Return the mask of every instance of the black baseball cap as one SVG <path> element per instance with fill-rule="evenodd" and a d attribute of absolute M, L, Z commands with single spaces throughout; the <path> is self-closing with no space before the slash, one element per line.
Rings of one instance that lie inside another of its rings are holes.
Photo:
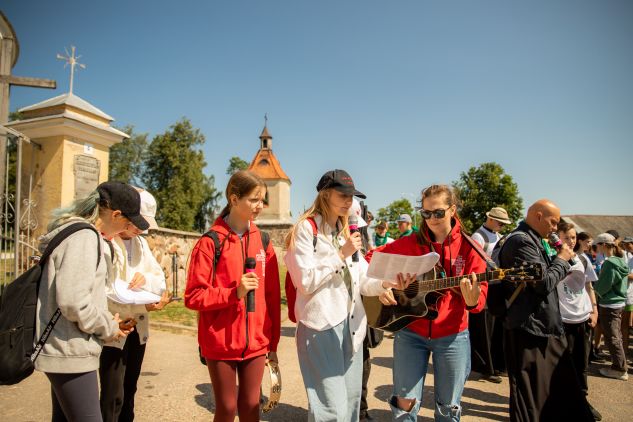
<path fill-rule="evenodd" d="M 141 198 L 139 192 L 130 185 L 122 182 L 112 181 L 108 181 L 100 184 L 97 188 L 101 200 L 107 201 L 110 209 L 119 211 L 136 226 L 139 230 L 147 230 L 150 225 L 140 213 L 141 203 Z"/>
<path fill-rule="evenodd" d="M 317 190 L 318 192 L 324 189 L 331 188 L 335 189 L 343 194 L 356 196 L 365 200 L 366 195 L 356 189 L 351 177 L 345 170 L 336 169 L 327 172 L 322 176 L 317 185 Z"/>

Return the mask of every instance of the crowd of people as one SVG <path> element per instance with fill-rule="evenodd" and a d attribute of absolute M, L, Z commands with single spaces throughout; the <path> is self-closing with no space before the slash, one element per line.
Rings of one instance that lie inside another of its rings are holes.
<path fill-rule="evenodd" d="M 393 389 L 388 401 L 394 421 L 416 421 L 430 360 L 434 376 L 434 413 L 436 421 L 459 421 L 462 413 L 461 396 L 471 371 L 496 384 L 509 377 L 509 409 L 511 421 L 601 420 L 601 415 L 588 401 L 587 373 L 590 362 L 604 360 L 602 338 L 608 350 L 612 365 L 599 371 L 605 378 L 628 380 L 628 340 L 633 300 L 633 239 L 610 231 L 593 236 L 560 219 L 560 209 L 549 199 L 534 202 L 516 228 L 503 207 L 493 207 L 472 237 L 466 233 L 458 215 L 459 199 L 448 185 L 433 185 L 421 190 L 420 227 L 414 227 L 410 214 L 399 215 L 397 240 L 388 236 L 388 221 L 377 221 L 370 236 L 371 214 L 360 218 L 365 228 L 358 231 L 355 214 L 363 212 L 355 198 L 365 199 L 345 170 L 328 170 L 317 182 L 314 203 L 299 218 L 286 237 L 284 262 L 297 294 L 294 306 L 297 357 L 308 400 L 309 421 L 355 421 L 372 419 L 366 400 L 370 348 L 381 340 L 368 325 L 362 296 L 375 296 L 384 307 L 400 307 L 395 291 L 411 291 L 426 274 L 399 273 L 394 281 L 368 277 L 369 266 L 376 252 L 415 256 L 435 253 L 440 258 L 432 271 L 435 278 L 459 280 L 453 287 L 431 292 L 433 311 L 395 332 L 393 344 Z M 91 224 L 100 235 L 82 229 L 63 241 L 44 266 L 38 301 L 37 333 L 41 333 L 58 307 L 62 314 L 34 366 L 51 381 L 52 421 L 133 421 L 134 398 L 149 335 L 149 312 L 164 308 L 170 301 L 163 272 L 141 234 L 156 225 L 156 202 L 149 192 L 120 182 L 104 182 L 92 194 L 54 212 L 48 235 L 42 236 L 41 251 L 64 228 L 79 222 Z M 281 293 L 277 257 L 269 236 L 254 223 L 264 206 L 267 185 L 253 172 L 239 171 L 230 178 L 225 193 L 227 204 L 209 230 L 198 241 L 190 256 L 184 305 L 198 313 L 198 340 L 201 357 L 208 369 L 215 398 L 215 421 L 258 421 L 260 416 L 260 388 L 266 364 L 276 362 L 281 329 Z M 496 268 L 517 267 L 527 262 L 541 265 L 541 281 L 521 284 L 477 278 Z M 159 299 L 145 304 L 123 303 L 117 299 L 117 283 L 123 282 L 129 290 L 151 292 Z"/>

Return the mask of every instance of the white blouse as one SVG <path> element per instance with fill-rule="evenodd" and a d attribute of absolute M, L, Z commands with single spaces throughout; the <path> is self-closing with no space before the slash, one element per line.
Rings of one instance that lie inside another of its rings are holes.
<path fill-rule="evenodd" d="M 362 346 L 366 331 L 366 317 L 361 296 L 379 296 L 384 290 L 381 280 L 367 277 L 368 264 L 362 256 L 358 263 L 353 262 L 351 256 L 346 259 L 352 281 L 352 290 L 351 299 L 343 278 L 344 262 L 340 259 L 339 254 L 332 241 L 332 230 L 319 214 L 314 217 L 318 230 L 316 252 L 314 251 L 312 227 L 308 221 L 302 222 L 295 232 L 294 245 L 287 251 L 284 260 L 297 291 L 295 310 L 297 321 L 314 330 L 322 331 L 335 327 L 349 316 L 349 325 L 355 352 Z M 344 236 L 339 236 L 338 240 L 342 246 L 345 242 Z"/>

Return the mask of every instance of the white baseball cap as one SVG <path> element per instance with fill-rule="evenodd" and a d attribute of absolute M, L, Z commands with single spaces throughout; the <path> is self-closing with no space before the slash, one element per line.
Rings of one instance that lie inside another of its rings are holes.
<path fill-rule="evenodd" d="M 159 227 L 155 219 L 157 207 L 157 203 L 153 195 L 146 190 L 138 189 L 141 197 L 141 202 L 140 213 L 149 224 L 149 229 L 156 229 Z"/>
<path fill-rule="evenodd" d="M 367 225 L 366 221 L 362 218 L 362 210 L 360 204 L 360 202 L 355 198 L 353 198 L 353 203 L 349 211 L 349 215 L 353 215 L 352 214 L 356 215 L 358 223 L 358 228 L 361 228 L 367 226 Z"/>

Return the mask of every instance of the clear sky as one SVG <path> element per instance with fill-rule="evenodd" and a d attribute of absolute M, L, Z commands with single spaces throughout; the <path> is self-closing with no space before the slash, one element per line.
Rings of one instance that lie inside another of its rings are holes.
<path fill-rule="evenodd" d="M 258 148 L 264 113 L 268 112 L 273 149 L 292 181 L 291 200 L 294 216 L 313 201 L 317 179 L 329 168 L 347 168 L 373 211 L 401 197 L 418 197 L 421 189 L 433 183 L 450 183 L 470 167 L 488 161 L 498 162 L 514 178 L 526 205 L 543 196 L 558 202 L 564 214 L 633 214 L 633 2 L 628 0 L 432 1 L 317 0 L 68 1 L 3 0 L 1 8 L 18 33 L 21 54 L 13 74 L 57 79 L 57 91 L 13 87 L 11 110 L 30 105 L 68 90 L 68 71 L 55 56 L 73 43 L 87 66 L 76 75 L 74 92 L 115 118 L 118 126 L 130 124 L 153 137 L 185 115 L 206 135 L 207 172 L 216 176 L 216 185 L 223 191 L 229 157 L 237 155 L 250 162 Z"/>

